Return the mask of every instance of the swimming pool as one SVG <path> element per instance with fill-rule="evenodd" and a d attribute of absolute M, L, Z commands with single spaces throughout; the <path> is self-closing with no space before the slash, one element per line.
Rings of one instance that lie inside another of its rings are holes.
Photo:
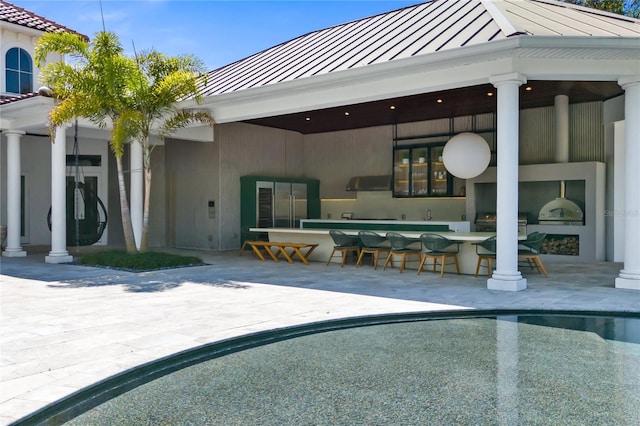
<path fill-rule="evenodd" d="M 81 391 L 26 418 L 16 424 L 35 424 L 46 421 L 50 424 L 91 425 L 123 424 L 272 425 L 295 424 L 589 424 L 640 424 L 640 314 L 606 314 L 587 312 L 474 311 L 470 312 L 395 314 L 329 321 L 253 334 L 207 345 L 150 363 L 116 376 Z"/>

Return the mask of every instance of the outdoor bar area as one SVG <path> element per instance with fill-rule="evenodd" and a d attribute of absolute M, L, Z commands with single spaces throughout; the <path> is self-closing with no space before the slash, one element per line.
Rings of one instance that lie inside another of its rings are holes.
<path fill-rule="evenodd" d="M 383 238 L 389 233 L 398 233 L 414 243 L 405 249 L 418 250 L 420 254 L 408 260 L 406 269 L 420 270 L 421 257 L 431 253 L 420 240 L 422 234 L 434 234 L 453 242 L 444 252 L 455 252 L 457 263 L 429 257 L 427 263 L 434 272 L 441 272 L 441 262 L 445 262 L 444 272 L 491 277 L 496 266 L 499 197 L 498 182 L 499 134 L 497 113 L 483 113 L 391 126 L 392 155 L 387 161 L 391 175 L 380 174 L 381 169 L 359 170 L 361 174 L 348 178 L 343 192 L 336 188 L 335 176 L 323 173 L 316 183 L 318 187 L 307 199 L 309 207 L 301 210 L 305 214 L 285 220 L 278 219 L 280 212 L 295 212 L 297 208 L 279 208 L 282 198 L 259 195 L 243 198 L 242 213 L 256 216 L 243 223 L 247 236 L 280 244 L 308 244 L 314 246 L 306 255 L 300 254 L 305 260 L 345 265 L 342 256 L 350 256 L 349 251 L 335 251 L 341 247 L 330 233 L 339 231 L 353 238 L 353 245 L 365 247 L 359 232 L 375 232 Z M 571 104 L 568 95 L 554 95 L 552 106 L 520 110 L 520 144 L 525 148 L 519 153 L 518 164 L 511 163 L 517 198 L 507 201 L 518 223 L 513 236 L 517 266 L 524 274 L 535 273 L 548 274 L 543 264 L 585 262 L 601 262 L 607 260 L 606 213 L 607 164 L 591 153 L 580 153 L 573 134 L 578 127 L 590 126 L 597 130 L 602 112 L 601 106 L 594 103 Z M 595 133 L 581 140 L 590 150 L 601 143 L 601 135 Z M 380 267 L 389 256 L 391 266 L 399 260 L 386 251 L 381 253 Z M 363 262 L 353 255 L 350 262 L 364 267 L 369 261 Z M 340 193 L 340 197 L 325 196 Z M 540 122 L 547 126 L 541 131 Z"/>
<path fill-rule="evenodd" d="M 321 262 L 342 263 L 342 256 L 332 256 L 332 251 L 335 243 L 328 232 L 334 228 L 320 229 L 316 228 L 298 229 L 268 228 L 255 228 L 254 231 L 262 231 L 268 233 L 269 241 L 278 242 L 311 243 L 319 246 L 308 256 L 308 260 Z M 420 236 L 426 233 L 439 235 L 460 244 L 457 254 L 459 267 L 462 274 L 474 275 L 477 265 L 476 248 L 471 244 L 481 242 L 495 235 L 495 233 L 485 232 L 428 231 L 432 227 L 428 225 L 423 226 L 427 231 L 398 231 L 399 234 L 408 238 L 419 248 L 420 244 Z M 402 224 L 387 224 L 382 221 L 371 225 L 381 225 L 382 229 L 397 229 L 402 228 Z M 357 240 L 359 231 L 356 225 L 353 229 L 345 229 L 341 232 Z M 420 258 L 416 257 L 406 265 L 406 269 L 417 269 Z M 455 264 L 451 263 L 445 265 L 446 272 L 455 272 Z M 387 231 L 379 230 L 375 232 L 382 236 L 386 235 Z M 385 259 L 381 259 L 380 267 Z M 436 268 L 440 273 L 440 265 Z M 354 257 L 352 264 L 357 259 Z"/>
<path fill-rule="evenodd" d="M 433 261 L 433 271 L 441 272 L 442 261 L 446 272 L 491 277 L 496 264 L 497 206 L 498 201 L 497 134 L 494 130 L 496 115 L 490 113 L 426 122 L 417 131 L 415 124 L 395 126 L 393 130 L 393 154 L 390 160 L 391 175 L 363 175 L 349 178 L 344 193 L 355 194 L 355 198 L 322 198 L 324 182 L 330 182 L 330 177 L 307 182 L 309 190 L 294 195 L 288 188 L 282 193 L 265 181 L 275 179 L 249 176 L 242 177 L 243 187 L 242 205 L 244 241 L 257 239 L 280 244 L 266 255 L 282 252 L 288 261 L 292 261 L 286 253 L 287 244 L 313 246 L 306 254 L 298 253 L 305 263 L 311 261 L 345 264 L 342 256 L 349 256 L 349 251 L 334 252 L 341 246 L 330 234 L 337 231 L 351 237 L 354 245 L 365 248 L 360 231 L 374 232 L 384 239 L 388 233 L 398 233 L 413 242 L 407 249 L 418 250 L 420 254 L 406 262 L 406 269 L 419 269 L 421 257 L 431 252 L 420 240 L 423 234 L 435 234 L 453 243 L 442 252 L 456 252 L 456 263 L 429 257 L 428 264 Z M 548 274 L 542 265 L 560 262 L 599 262 L 605 260 L 605 208 L 606 164 L 598 161 L 567 161 L 572 154 L 569 142 L 570 114 L 567 96 L 557 95 L 553 107 L 523 111 L 524 132 L 534 134 L 539 114 L 552 114 L 567 126 L 553 126 L 545 143 L 553 152 L 546 163 L 537 163 L 526 151 L 517 167 L 518 202 L 512 204 L 517 210 L 517 226 L 514 242 L 518 249 L 518 266 L 528 274 L 530 266 L 535 272 Z M 438 136 L 435 142 L 424 134 L 436 134 L 443 121 L 449 121 L 450 134 Z M 384 251 L 379 266 L 389 257 L 391 267 L 397 258 Z M 353 255 L 351 263 L 366 264 Z M 582 123 L 592 118 L 585 117 L 573 119 Z M 270 246 L 261 243 L 266 251 Z M 596 108 L 590 114 L 599 114 Z M 287 181 L 283 177 L 274 181 Z"/>
<path fill-rule="evenodd" d="M 339 231 L 351 237 L 357 245 L 363 245 L 358 239 L 360 231 L 374 232 L 383 237 L 390 232 L 399 234 L 411 240 L 413 247 L 422 250 L 420 236 L 424 234 L 435 234 L 446 238 L 451 241 L 458 243 L 456 249 L 460 273 L 472 275 L 476 273 L 478 258 L 476 244 L 495 236 L 495 232 L 471 232 L 471 221 L 438 221 L 424 220 L 418 221 L 402 220 L 350 219 L 352 212 L 344 212 L 344 219 L 299 219 L 299 227 L 292 228 L 282 227 L 253 227 L 248 230 L 255 235 L 262 235 L 262 239 L 270 242 L 315 245 L 314 249 L 304 259 L 311 261 L 334 263 L 344 263 L 341 256 L 332 255 L 336 243 L 330 235 L 330 231 Z M 420 256 L 405 265 L 407 269 L 418 269 Z M 448 272 L 456 272 L 455 263 L 447 263 L 444 268 Z M 524 228 L 517 238 L 522 241 L 526 239 L 526 231 Z M 352 258 L 352 263 L 356 263 L 357 256 Z M 483 268 L 483 275 L 488 272 Z M 440 271 L 439 263 L 436 269 Z"/>
<path fill-rule="evenodd" d="M 153 159 L 154 177 L 150 198 L 149 246 L 234 252 L 252 242 L 266 259 L 300 258 L 325 263 L 336 246 L 329 231 L 359 232 L 396 233 L 415 239 L 424 234 L 436 234 L 457 241 L 449 250 L 459 250 L 463 273 L 476 273 L 478 260 L 487 263 L 488 289 L 523 291 L 532 255 L 542 264 L 620 262 L 619 275 L 610 279 L 615 288 L 640 289 L 640 199 L 635 182 L 640 181 L 640 74 L 638 68 L 639 20 L 552 0 L 472 1 L 463 5 L 442 0 L 433 0 L 304 34 L 209 72 L 202 86 L 202 103 L 186 98 L 180 108 L 207 110 L 215 120 L 215 126 L 189 126 L 155 144 Z M 66 241 L 67 219 L 75 214 L 70 207 L 65 163 L 77 132 L 85 154 L 97 158 L 86 171 L 110 221 L 96 244 L 120 246 L 125 243 L 120 222 L 117 169 L 109 158 L 109 132 L 80 121 L 77 131 L 60 127 L 54 144 L 35 143 L 47 132 L 47 114 L 55 100 L 35 93 L 27 98 L 14 97 L 2 104 L 2 157 L 7 159 L 2 179 L 0 222 L 7 234 L 2 254 L 7 257 L 27 256 L 23 245 L 50 245 L 46 263 L 72 262 Z M 142 235 L 144 182 L 137 173 L 128 181 L 134 236 Z M 129 170 L 141 170 L 142 155 L 133 144 L 125 148 L 123 160 Z M 28 53 L 32 47 L 16 28 L 14 39 Z M 51 229 L 45 219 L 51 207 Z M 421 241 L 421 255 L 428 252 Z"/>

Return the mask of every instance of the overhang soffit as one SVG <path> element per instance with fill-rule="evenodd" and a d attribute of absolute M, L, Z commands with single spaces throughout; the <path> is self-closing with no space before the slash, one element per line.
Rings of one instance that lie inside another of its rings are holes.
<path fill-rule="evenodd" d="M 515 50 L 514 55 L 519 58 L 563 59 L 576 60 L 584 59 L 587 60 L 640 60 L 640 39 L 638 39 L 638 45 L 635 49 L 631 48 L 622 49 L 600 48 L 555 48 L 551 47 L 529 48 L 520 48 Z"/>
<path fill-rule="evenodd" d="M 44 99 L 34 98 L 5 105 L 0 108 L 0 115 L 2 118 L 2 129 L 8 129 L 19 130 L 25 128 L 46 126 L 48 115 L 51 105 L 50 100 Z"/>

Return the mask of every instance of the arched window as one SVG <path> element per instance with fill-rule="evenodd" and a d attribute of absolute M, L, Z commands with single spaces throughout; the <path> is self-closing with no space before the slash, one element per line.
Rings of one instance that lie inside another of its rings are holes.
<path fill-rule="evenodd" d="M 33 90 L 33 74 L 32 59 L 26 50 L 19 48 L 12 48 L 7 51 L 5 58 L 6 72 L 6 92 L 20 94 L 31 93 Z"/>

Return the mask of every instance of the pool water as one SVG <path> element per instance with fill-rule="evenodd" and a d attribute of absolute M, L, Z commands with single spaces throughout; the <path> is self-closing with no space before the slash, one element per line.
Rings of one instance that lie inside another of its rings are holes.
<path fill-rule="evenodd" d="M 640 318 L 558 315 L 522 315 L 420 320 L 416 315 L 406 318 L 395 315 L 390 323 L 385 323 L 385 317 L 370 317 L 345 328 L 319 325 L 317 332 L 309 330 L 256 346 L 246 339 L 243 344 L 249 349 L 238 350 L 177 370 L 118 395 L 70 420 L 69 425 L 158 424 L 227 425 L 351 425 L 357 424 L 446 425 L 494 424 L 621 425 L 640 424 Z"/>

